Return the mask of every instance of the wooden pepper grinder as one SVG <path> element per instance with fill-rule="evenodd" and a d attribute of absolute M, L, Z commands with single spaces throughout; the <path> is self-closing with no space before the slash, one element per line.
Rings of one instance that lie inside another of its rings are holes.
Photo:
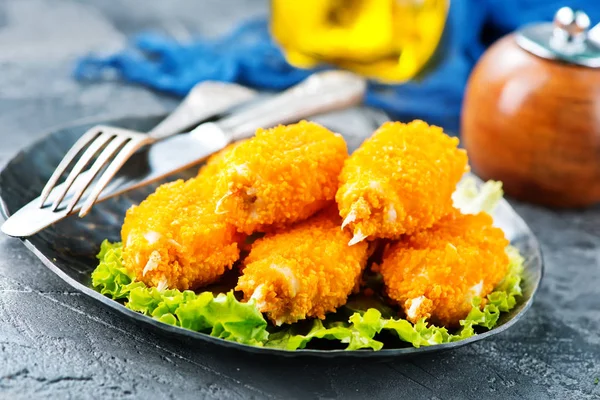
<path fill-rule="evenodd" d="M 506 193 L 516 198 L 552 207 L 581 207 L 600 202 L 600 24 L 589 31 L 590 21 L 586 13 L 565 7 L 557 12 L 553 23 L 534 24 L 501 39 L 486 52 L 476 66 L 468 82 L 462 114 L 462 137 L 474 171 L 483 178 L 503 181 Z"/>

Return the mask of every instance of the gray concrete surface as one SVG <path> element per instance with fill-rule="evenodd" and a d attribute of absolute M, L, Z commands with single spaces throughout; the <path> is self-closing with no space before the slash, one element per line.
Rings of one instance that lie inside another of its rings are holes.
<path fill-rule="evenodd" d="M 212 399 L 263 398 L 346 398 L 424 398 L 433 399 L 528 398 L 533 399 L 600 398 L 600 385 L 593 383 L 600 375 L 600 207 L 581 212 L 556 212 L 512 202 L 541 240 L 546 262 L 546 274 L 540 294 L 526 318 L 502 335 L 452 352 L 387 363 L 340 364 L 306 360 L 269 359 L 206 347 L 200 348 L 162 338 L 110 312 L 70 288 L 40 263 L 18 240 L 0 236 L 0 398 L 14 399 L 49 398 L 208 398 Z M 112 83 L 81 85 L 69 79 L 74 58 L 89 50 L 106 50 L 121 47 L 129 34 L 151 27 L 178 35 L 182 32 L 215 34 L 227 29 L 234 21 L 266 11 L 264 1 L 174 0 L 83 1 L 65 0 L 0 0 L 0 164 L 51 126 L 86 116 L 154 113 L 170 109 L 176 102 L 141 88 Z"/>

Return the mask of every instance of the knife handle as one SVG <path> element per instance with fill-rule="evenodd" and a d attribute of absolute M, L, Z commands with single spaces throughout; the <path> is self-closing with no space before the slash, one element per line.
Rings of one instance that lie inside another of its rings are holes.
<path fill-rule="evenodd" d="M 316 115 L 346 108 L 361 103 L 366 90 L 366 81 L 358 75 L 344 71 L 324 71 L 326 72 L 315 73 L 295 86 L 269 99 L 248 107 L 215 123 L 227 136 L 230 141 L 236 141 L 253 135 L 258 128 L 269 128 L 281 124 L 296 122 L 302 119 Z"/>
<path fill-rule="evenodd" d="M 243 86 L 232 83 L 228 83 L 207 81 L 196 84 L 176 109 L 171 112 L 169 116 L 150 131 L 147 134 L 155 140 L 161 140 L 174 135 L 196 125 L 205 120 L 243 102 L 251 100 L 257 93 L 250 89 Z"/>

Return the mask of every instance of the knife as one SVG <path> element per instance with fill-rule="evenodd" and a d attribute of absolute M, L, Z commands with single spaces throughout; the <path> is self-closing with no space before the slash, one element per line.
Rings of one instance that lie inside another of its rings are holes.
<path fill-rule="evenodd" d="M 343 71 L 327 71 L 314 74 L 299 84 L 277 95 L 239 110 L 217 122 L 203 123 L 189 133 L 181 134 L 158 142 L 131 158 L 121 169 L 96 200 L 97 203 L 157 181 L 201 162 L 211 155 L 235 141 L 251 137 L 258 128 L 267 128 L 282 124 L 295 122 L 315 115 L 343 109 L 361 103 L 366 90 L 366 83 L 364 79 L 354 74 Z M 70 213 L 66 209 L 66 205 L 54 211 L 48 206 L 41 208 L 39 198 L 33 200 L 7 219 L 1 227 L 2 232 L 12 237 L 25 237 L 30 236 L 80 210 L 90 193 L 86 193 Z M 50 194 L 46 204 L 52 204 L 54 198 L 60 191 L 62 184 L 56 187 Z M 85 171 L 75 181 L 72 187 L 77 189 L 79 180 L 85 180 L 87 175 Z M 64 204 L 68 204 L 74 192 L 69 192 L 65 198 Z"/>

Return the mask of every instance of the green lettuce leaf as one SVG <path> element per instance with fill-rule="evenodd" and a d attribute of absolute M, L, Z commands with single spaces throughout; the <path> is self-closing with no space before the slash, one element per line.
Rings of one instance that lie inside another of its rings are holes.
<path fill-rule="evenodd" d="M 111 243 L 103 241 L 99 255 L 99 265 L 92 274 L 92 285 L 103 294 L 114 299 L 126 299 L 125 307 L 149 316 L 164 323 L 206 333 L 224 339 L 257 346 L 262 346 L 268 338 L 267 323 L 263 316 L 252 303 L 240 303 L 231 292 L 214 296 L 212 292 L 195 293 L 189 290 L 183 291 L 172 289 L 161 291 L 153 287 L 147 287 L 143 282 L 135 281 L 132 275 L 123 265 L 121 255 L 122 247 L 121 243 Z"/>
<path fill-rule="evenodd" d="M 125 299 L 133 289 L 140 287 L 145 287 L 144 283 L 134 281 L 132 274 L 122 265 L 122 243 L 111 243 L 107 240 L 104 240 L 101 245 L 101 249 L 97 257 L 99 260 L 99 265 L 92 273 L 92 285 L 102 294 L 115 299 Z"/>
<path fill-rule="evenodd" d="M 206 325 L 211 327 L 210 335 L 247 344 L 261 345 L 268 339 L 267 323 L 263 316 L 258 310 L 253 303 L 242 303 L 237 300 L 231 291 L 226 294 L 220 294 L 215 297 L 209 292 L 202 293 L 196 300 L 183 309 L 178 309 L 176 313 L 182 324 L 199 325 Z"/>
<path fill-rule="evenodd" d="M 488 296 L 489 302 L 499 307 L 500 311 L 504 312 L 513 308 L 516 303 L 515 297 L 522 295 L 521 284 L 522 276 L 524 269 L 524 259 L 520 254 L 517 248 L 509 246 L 505 249 L 509 259 L 509 266 L 507 274 L 497 287 L 495 292 Z"/>
<path fill-rule="evenodd" d="M 312 326 L 309 331 L 305 334 L 296 333 L 296 329 L 293 325 L 270 335 L 266 347 L 288 350 L 304 349 L 312 339 L 323 339 L 336 340 L 343 344 L 347 344 L 346 350 L 355 350 L 367 348 L 375 350 L 379 350 L 383 347 L 383 343 L 373 339 L 373 336 L 381 330 L 380 326 L 382 322 L 381 313 L 374 309 L 370 309 L 362 315 L 356 313 L 350 317 L 350 324 L 342 322 L 335 322 L 331 323 L 326 327 L 322 321 L 317 319 L 312 321 Z"/>
<path fill-rule="evenodd" d="M 312 321 L 312 326 L 309 332 L 305 334 L 296 334 L 293 325 L 280 331 L 269 335 L 269 340 L 265 347 L 277 348 L 287 350 L 295 350 L 305 348 L 310 341 L 315 338 L 322 339 L 336 340 L 345 343 L 349 343 L 352 335 L 351 327 L 339 325 L 329 328 L 325 327 L 321 320 L 317 319 Z"/>
<path fill-rule="evenodd" d="M 220 294 L 215 297 L 212 292 L 205 292 L 197 294 L 191 291 L 181 291 L 174 289 L 160 291 L 156 288 L 138 287 L 131 291 L 126 307 L 152 317 L 162 322 L 192 330 L 205 332 L 213 336 L 246 344 L 261 346 L 268 339 L 267 323 L 263 316 L 252 303 L 242 303 L 237 300 L 231 291 L 226 294 Z"/>
<path fill-rule="evenodd" d="M 428 327 L 424 319 L 420 320 L 414 325 L 408 321 L 403 319 L 390 319 L 385 321 L 384 328 L 395 332 L 401 340 L 410 343 L 415 347 L 418 347 L 444 343 L 449 341 L 449 336 L 447 329 L 438 327 L 431 325 Z"/>
<path fill-rule="evenodd" d="M 460 182 L 452 196 L 454 206 L 459 209 L 465 214 L 476 214 L 483 211 L 491 214 L 503 196 L 502 183 L 497 181 L 487 181 L 478 189 L 476 181 L 473 177 L 467 177 Z"/>
<path fill-rule="evenodd" d="M 473 326 L 480 326 L 484 327 L 488 329 L 492 329 L 496 324 L 498 320 L 500 313 L 498 307 L 493 304 L 487 304 L 482 310 L 480 306 L 482 299 L 476 296 L 472 301 L 473 306 L 471 310 L 465 319 L 466 320 L 461 321 L 461 325 L 468 322 Z"/>

